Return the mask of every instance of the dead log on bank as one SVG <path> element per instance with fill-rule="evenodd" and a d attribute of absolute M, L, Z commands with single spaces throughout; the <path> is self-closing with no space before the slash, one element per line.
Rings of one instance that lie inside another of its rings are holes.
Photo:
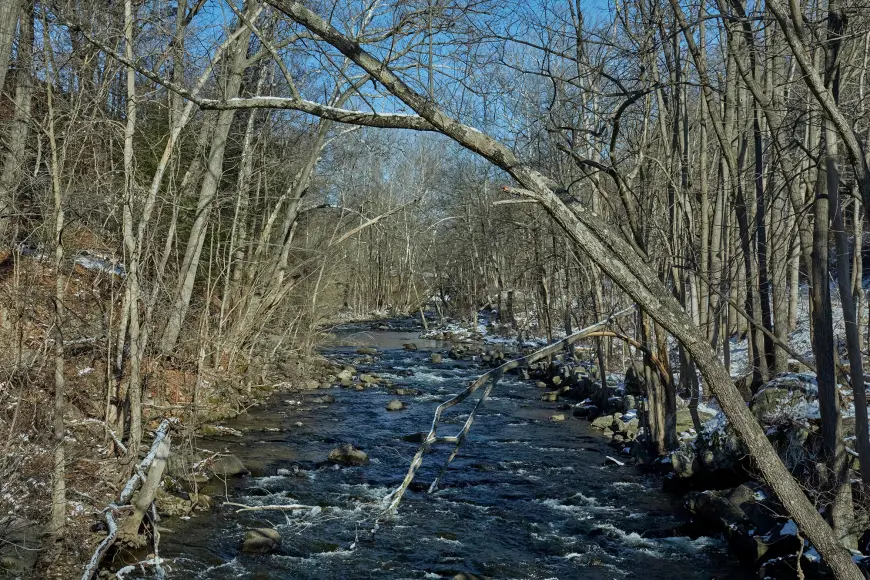
<path fill-rule="evenodd" d="M 118 539 L 126 534 L 136 534 L 144 516 L 152 504 L 163 473 L 170 448 L 170 434 L 173 423 L 170 419 L 164 419 L 155 432 L 155 437 L 150 451 L 136 468 L 119 495 L 118 501 L 108 505 L 103 512 L 108 529 L 108 535 L 97 547 L 84 570 L 81 580 L 91 580 L 97 573 L 102 560 L 110 548 Z M 119 526 L 115 519 L 116 513 L 131 511 L 130 517 Z M 130 503 L 136 490 L 142 488 L 134 503 Z M 156 564 L 159 568 L 159 558 L 155 557 Z"/>

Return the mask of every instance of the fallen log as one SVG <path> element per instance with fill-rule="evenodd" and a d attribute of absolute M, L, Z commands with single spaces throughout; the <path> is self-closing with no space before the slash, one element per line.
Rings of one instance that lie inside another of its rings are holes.
<path fill-rule="evenodd" d="M 318 506 L 313 506 L 298 504 L 288 504 L 284 505 L 280 504 L 256 506 L 250 506 L 243 504 L 232 502 L 225 502 L 221 505 L 241 508 L 236 510 L 237 513 L 252 511 L 266 511 L 270 510 L 283 511 L 291 511 L 308 509 L 309 510 L 313 510 Z"/>
<path fill-rule="evenodd" d="M 106 538 L 97 546 L 82 574 L 82 580 L 91 580 L 97 572 L 104 556 L 119 537 L 119 527 L 115 519 L 115 514 L 124 511 L 133 510 L 135 518 L 142 509 L 143 498 L 137 499 L 136 506 L 130 504 L 133 494 L 143 483 L 148 484 L 154 474 L 158 472 L 162 475 L 163 465 L 156 466 L 154 471 L 150 469 L 154 463 L 164 463 L 169 451 L 170 433 L 173 422 L 168 419 L 164 419 L 155 432 L 155 437 L 150 451 L 134 471 L 134 473 L 126 483 L 121 492 L 117 501 L 107 506 L 103 512 L 108 531 Z M 153 492 L 152 497 L 145 507 L 150 506 L 153 499 Z M 159 484 L 159 474 L 155 477 Z M 148 471 L 148 476 L 143 475 Z M 156 491 L 155 485 L 152 491 Z"/>
<path fill-rule="evenodd" d="M 614 320 L 633 312 L 635 308 L 631 306 L 607 317 L 603 320 L 529 354 L 509 361 L 482 375 L 464 390 L 438 406 L 435 411 L 431 427 L 410 464 L 408 472 L 400 485 L 383 499 L 384 503 L 388 503 L 383 512 L 382 517 L 388 517 L 395 512 L 405 492 L 413 480 L 423 460 L 424 456 L 434 444 L 444 442 L 455 443 L 455 447 L 445 462 L 439 474 L 430 486 L 429 493 L 433 492 L 458 452 L 469 431 L 478 411 L 501 377 L 509 371 L 522 366 L 526 366 L 552 355 L 582 339 L 586 338 L 603 329 Z M 437 436 L 438 424 L 445 410 L 461 403 L 484 386 L 486 387 L 458 434 L 454 436 Z"/>

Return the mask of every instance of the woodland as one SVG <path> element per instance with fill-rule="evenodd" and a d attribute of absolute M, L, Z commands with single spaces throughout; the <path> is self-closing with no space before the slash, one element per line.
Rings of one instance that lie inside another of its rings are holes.
<path fill-rule="evenodd" d="M 24 523 L 41 529 L 37 577 L 91 576 L 114 542 L 142 537 L 169 450 L 217 419 L 235 415 L 278 389 L 303 388 L 311 378 L 338 372 L 316 354 L 325 328 L 344 322 L 413 315 L 426 324 L 477 327 L 481 311 L 511 340 L 586 344 L 601 384 L 591 395 L 604 411 L 611 392 L 606 371 L 641 375 L 639 444 L 650 463 L 685 459 L 676 412 L 686 404 L 698 438 L 715 428 L 701 420 L 699 407 L 719 411 L 747 467 L 770 491 L 808 549 L 817 551 L 833 578 L 862 578 L 860 538 L 869 530 L 870 434 L 865 386 L 870 332 L 862 247 L 870 203 L 870 10 L 858 0 L 313 0 L 0 0 L 0 550 Z M 788 428 L 805 424 L 798 465 L 751 403 L 796 373 L 808 378 L 811 414 L 787 416 Z M 95 532 L 80 511 L 97 510 L 104 527 Z M 530 364 L 559 352 L 554 348 L 512 365 Z M 482 375 L 478 387 L 512 369 Z"/>

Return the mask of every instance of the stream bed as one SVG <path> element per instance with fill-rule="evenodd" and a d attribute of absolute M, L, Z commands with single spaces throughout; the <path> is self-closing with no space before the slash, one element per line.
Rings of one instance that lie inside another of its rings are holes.
<path fill-rule="evenodd" d="M 360 391 L 341 388 L 283 395 L 225 425 L 244 431 L 244 437 L 208 438 L 199 446 L 234 453 L 253 473 L 230 481 L 215 494 L 217 507 L 186 520 L 171 518 L 162 520 L 161 556 L 166 559 L 170 578 L 228 579 L 355 578 L 451 578 L 458 574 L 494 578 L 672 579 L 751 578 L 751 572 L 734 561 L 721 539 L 682 536 L 681 499 L 661 492 L 661 480 L 629 466 L 605 465 L 605 457 L 614 453 L 585 420 L 549 421 L 558 404 L 541 402 L 534 384 L 511 375 L 502 379 L 475 420 L 471 433 L 435 495 L 424 493 L 451 449 L 444 445 L 428 456 L 394 518 L 372 533 L 373 520 L 380 512 L 382 498 L 400 483 L 418 446 L 401 437 L 429 429 L 434 409 L 483 372 L 474 362 L 448 360 L 433 365 L 430 351 L 444 352 L 450 345 L 419 339 L 417 332 L 369 331 L 362 325 L 346 325 L 323 354 L 393 381 L 394 386 L 422 391 L 420 396 L 396 396 L 384 385 Z M 280 552 L 264 556 L 239 554 L 240 541 L 247 529 L 274 526 L 284 539 Z M 369 454 L 371 464 L 361 467 L 319 466 L 331 449 L 348 442 Z M 251 506 L 299 502 L 320 509 L 288 513 L 269 511 L 236 512 L 237 507 L 221 506 L 222 499 Z M 440 434 L 458 430 L 474 403 L 472 399 L 450 410 Z M 373 364 L 356 364 L 358 345 L 379 348 Z M 405 411 L 387 412 L 386 404 L 397 397 L 407 404 Z M 332 404 L 312 404 L 310 400 L 328 393 L 337 399 Z M 419 351 L 404 351 L 402 344 L 416 342 Z"/>

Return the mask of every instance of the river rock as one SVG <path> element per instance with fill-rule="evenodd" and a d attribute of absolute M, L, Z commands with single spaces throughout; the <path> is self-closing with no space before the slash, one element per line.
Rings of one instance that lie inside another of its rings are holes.
<path fill-rule="evenodd" d="M 537 381 L 535 384 L 536 387 L 541 389 L 545 389 L 550 387 L 545 382 L 541 381 Z"/>
<path fill-rule="evenodd" d="M 171 452 L 167 460 L 165 470 L 166 475 L 176 478 L 184 477 L 191 474 L 194 470 L 194 466 L 201 462 L 203 458 L 200 454 L 185 450 L 180 452 Z"/>
<path fill-rule="evenodd" d="M 328 460 L 334 463 L 345 465 L 356 466 L 365 465 L 369 463 L 368 455 L 364 452 L 354 447 L 350 444 L 346 444 L 342 446 L 334 449 L 328 454 Z"/>
<path fill-rule="evenodd" d="M 242 437 L 243 433 L 235 429 L 223 426 L 207 424 L 201 427 L 201 432 L 203 436 L 229 436 Z"/>
<path fill-rule="evenodd" d="M 743 559 L 753 562 L 766 555 L 771 556 L 771 550 L 786 553 L 794 553 L 800 545 L 793 533 L 781 533 L 786 525 L 777 521 L 778 506 L 768 499 L 761 485 L 753 481 L 731 489 L 690 493 L 687 505 L 693 520 L 725 534 L 731 549 Z"/>
<path fill-rule="evenodd" d="M 548 392 L 543 395 L 540 400 L 546 402 L 554 402 L 558 401 L 559 391 L 551 391 L 553 392 Z"/>
<path fill-rule="evenodd" d="M 331 395 L 325 395 L 312 398 L 310 402 L 314 404 L 330 404 L 335 402 L 335 397 Z"/>
<path fill-rule="evenodd" d="M 443 358 L 442 354 L 434 352 L 430 354 L 430 359 L 433 364 L 438 364 L 442 362 Z"/>
<path fill-rule="evenodd" d="M 215 475 L 227 477 L 245 475 L 251 473 L 235 455 L 230 454 L 228 455 L 222 455 L 216 458 L 212 463 L 210 469 Z"/>
<path fill-rule="evenodd" d="M 625 411 L 633 410 L 637 408 L 636 401 L 636 397 L 632 395 L 627 395 L 623 397 L 623 406 Z"/>
<path fill-rule="evenodd" d="M 403 349 L 410 351 L 416 351 L 418 350 L 418 346 L 414 343 L 407 343 L 403 345 Z"/>
<path fill-rule="evenodd" d="M 155 505 L 159 514 L 169 517 L 179 517 L 189 515 L 193 510 L 194 505 L 191 500 L 171 494 L 162 489 L 158 489 L 155 495 Z"/>
<path fill-rule="evenodd" d="M 604 415 L 595 419 L 591 424 L 592 428 L 602 429 L 608 429 L 612 426 L 613 422 L 613 417 L 609 415 Z"/>
<path fill-rule="evenodd" d="M 268 554 L 277 551 L 281 545 L 282 539 L 280 535 L 276 530 L 269 528 L 256 528 L 246 532 L 242 542 L 241 551 L 245 553 L 254 554 Z"/>
<path fill-rule="evenodd" d="M 400 396 L 419 396 L 423 392 L 417 389 L 407 388 L 396 388 L 393 393 Z"/>
<path fill-rule="evenodd" d="M 564 414 L 556 414 L 549 417 L 549 420 L 553 422 L 560 422 L 565 421 L 566 418 Z"/>
<path fill-rule="evenodd" d="M 376 384 L 382 379 L 371 374 L 362 374 L 359 378 L 361 382 L 367 385 Z"/>
<path fill-rule="evenodd" d="M 362 355 L 373 356 L 377 355 L 377 349 L 370 347 L 359 347 L 356 351 L 357 354 Z"/>
<path fill-rule="evenodd" d="M 397 399 L 390 401 L 386 406 L 386 410 L 391 411 L 396 411 L 405 409 L 405 404 L 401 401 Z"/>

